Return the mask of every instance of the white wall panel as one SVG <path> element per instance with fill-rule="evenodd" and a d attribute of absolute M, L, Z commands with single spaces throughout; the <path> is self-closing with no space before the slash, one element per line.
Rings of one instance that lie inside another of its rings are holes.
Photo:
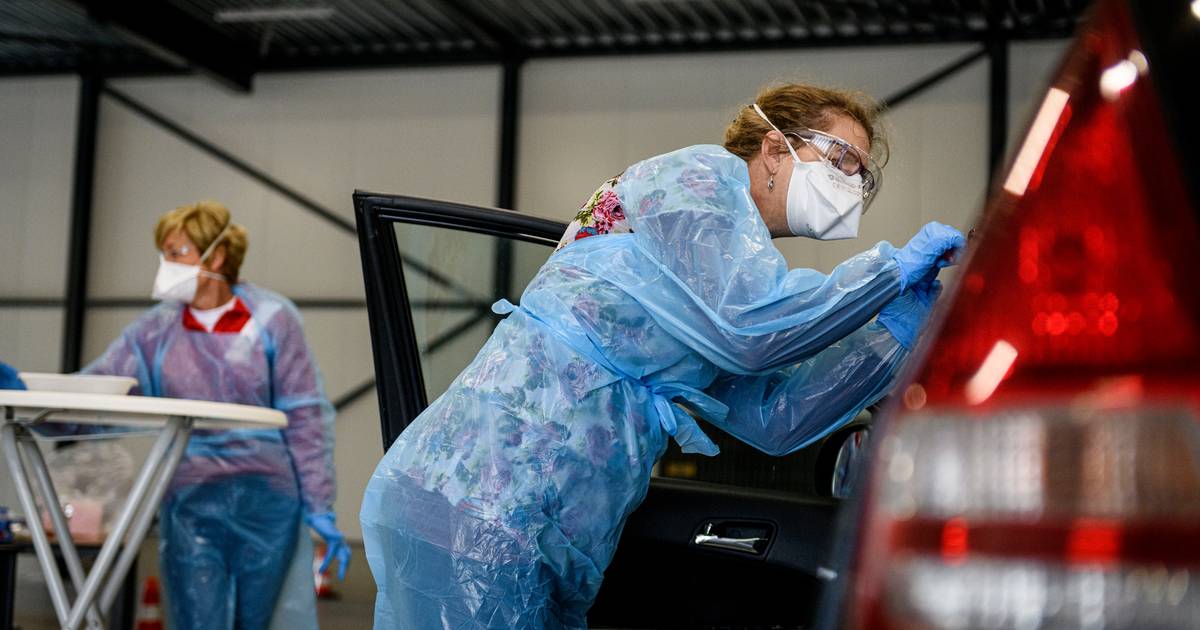
<path fill-rule="evenodd" d="M 12 309 L 0 308 L 0 359 L 21 371 L 54 372 L 59 371 L 63 318 L 63 310 L 59 308 L 26 308 Z"/>
<path fill-rule="evenodd" d="M 488 204 L 493 203 L 499 71 L 495 67 L 377 72 L 267 75 L 258 79 L 253 95 L 233 94 L 201 78 L 121 80 L 116 87 L 353 222 L 351 194 L 355 188 Z M 251 244 L 245 267 L 245 277 L 294 297 L 351 297 L 363 294 L 356 239 L 222 163 L 152 125 L 112 99 L 104 99 L 96 205 L 97 242 L 124 245 L 101 247 L 112 269 L 92 268 L 93 295 L 122 296 L 146 294 L 156 264 L 149 233 L 161 212 L 200 198 L 220 199 L 232 209 L 236 221 L 249 227 Z"/>
<path fill-rule="evenodd" d="M 78 81 L 72 78 L 32 78 L 0 80 L 0 296 L 60 297 L 64 289 L 73 169 Z M 0 329 L 0 338 L 7 334 Z"/>
<path fill-rule="evenodd" d="M 110 343 L 118 337 L 123 329 L 137 318 L 142 313 L 142 309 L 124 308 L 92 308 L 86 310 L 84 324 L 84 342 L 82 348 L 82 364 L 86 365 L 101 355 Z"/>
<path fill-rule="evenodd" d="M 75 78 L 23 78 L 0 81 L 0 298 L 32 297 L 58 299 L 64 293 L 73 170 L 78 82 Z M 0 308 L 0 359 L 23 371 L 58 371 L 63 321 L 61 308 Z M 0 480 L 0 504 L 19 510 L 12 484 Z M 7 464 L 0 455 L 0 477 L 8 479 Z"/>
<path fill-rule="evenodd" d="M 362 535 L 359 517 L 365 487 L 383 454 L 376 393 L 372 392 L 338 414 L 334 455 L 337 475 L 337 494 L 334 507 L 338 526 L 349 539 L 361 541 Z M 363 562 L 366 558 L 356 557 L 352 562 Z"/>
<path fill-rule="evenodd" d="M 78 82 L 71 78 L 24 78 L 0 81 L 0 298 L 33 297 L 58 299 L 64 291 L 74 152 L 74 135 Z M 57 371 L 61 346 L 62 308 L 0 308 L 0 359 L 24 371 Z M 0 454 L 0 504 L 20 512 L 15 491 L 8 481 L 7 463 Z"/>

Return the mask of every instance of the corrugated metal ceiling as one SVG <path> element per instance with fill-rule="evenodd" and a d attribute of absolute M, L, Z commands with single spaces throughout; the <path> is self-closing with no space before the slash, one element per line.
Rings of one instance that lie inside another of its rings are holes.
<path fill-rule="evenodd" d="M 75 72 L 90 66 L 115 74 L 180 71 L 197 60 L 185 55 L 161 54 L 174 41 L 210 37 L 216 49 L 235 42 L 248 51 L 236 60 L 250 73 L 273 70 L 489 61 L 542 56 L 693 51 L 984 40 L 990 33 L 1013 39 L 1068 36 L 1089 4 L 1088 0 L 589 0 L 164 0 L 142 3 L 174 31 L 130 27 L 104 2 L 84 0 L 0 0 L 0 73 Z M 317 19 L 288 19 L 279 9 L 302 15 L 321 14 Z"/>

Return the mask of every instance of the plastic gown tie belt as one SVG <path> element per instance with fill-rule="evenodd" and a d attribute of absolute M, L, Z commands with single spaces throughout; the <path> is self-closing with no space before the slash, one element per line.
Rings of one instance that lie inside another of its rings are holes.
<path fill-rule="evenodd" d="M 283 444 L 284 440 L 281 431 L 273 429 L 234 429 L 210 434 L 198 434 L 192 435 L 186 448 L 187 455 L 194 457 L 242 457 L 259 455 L 261 447 L 256 443 L 261 442 Z"/>
<path fill-rule="evenodd" d="M 620 369 L 606 357 L 583 335 L 557 329 L 539 318 L 527 309 L 513 304 L 504 298 L 492 305 L 492 311 L 500 316 L 519 311 L 575 351 L 589 358 L 598 365 L 621 378 L 648 390 L 651 395 L 659 424 L 676 442 L 685 453 L 696 453 L 711 456 L 719 454 L 719 448 L 700 428 L 695 419 L 672 401 L 680 398 L 700 417 L 710 422 L 723 421 L 729 410 L 726 405 L 696 388 L 678 383 L 666 383 L 648 384 Z"/>

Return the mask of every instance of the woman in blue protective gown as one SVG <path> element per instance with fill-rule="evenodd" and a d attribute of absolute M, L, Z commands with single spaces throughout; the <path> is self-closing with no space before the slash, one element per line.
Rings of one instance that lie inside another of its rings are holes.
<path fill-rule="evenodd" d="M 647 493 L 652 467 L 673 437 L 685 452 L 718 453 L 692 414 L 771 454 L 790 453 L 836 429 L 886 392 L 938 294 L 937 270 L 965 240 L 955 229 L 931 223 L 900 250 L 885 241 L 841 264 L 829 275 L 807 269 L 790 269 L 770 239 L 794 234 L 823 239 L 852 237 L 881 180 L 870 150 L 881 151 L 872 108 L 841 92 L 801 84 L 767 89 L 731 123 L 723 146 L 693 146 L 639 162 L 597 191 L 515 306 L 501 300 L 494 309 L 507 315 L 469 366 L 397 439 L 378 466 L 366 490 L 361 516 L 368 559 L 377 583 L 376 628 L 582 628 L 626 519 Z"/>
<path fill-rule="evenodd" d="M 239 270 L 247 248 L 247 231 L 231 221 L 229 210 L 217 202 L 198 202 L 164 214 L 156 225 L 155 242 L 162 255 L 153 293 L 162 303 L 140 316 L 83 373 L 131 376 L 138 380 L 134 394 L 267 406 L 285 412 L 289 424 L 281 430 L 194 431 L 165 497 L 160 514 L 162 575 L 167 589 L 171 626 L 176 629 L 267 628 L 294 552 L 302 519 L 328 542 L 330 558 L 337 555 L 344 571 L 350 552 L 335 524 L 332 509 L 335 489 L 332 457 L 334 412 L 323 391 L 320 375 L 303 335 L 299 314 L 289 299 L 239 280 Z M 312 579 L 293 596 L 312 598 Z"/>

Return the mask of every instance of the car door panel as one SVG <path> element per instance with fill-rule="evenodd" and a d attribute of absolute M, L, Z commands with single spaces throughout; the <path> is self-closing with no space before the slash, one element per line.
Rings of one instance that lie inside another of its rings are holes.
<path fill-rule="evenodd" d="M 792 493 L 681 479 L 654 477 L 644 502 L 629 519 L 589 620 L 594 626 L 624 628 L 738 626 L 799 627 L 811 619 L 821 586 L 821 560 L 828 546 L 837 505 L 833 499 L 815 497 L 813 472 L 787 473 L 787 466 L 811 472 L 823 448 L 822 444 L 763 466 L 767 478 L 776 475 Z M 496 297 L 514 300 L 566 228 L 566 224 L 509 211 L 405 197 L 357 192 L 355 200 L 373 342 L 385 449 L 439 392 L 447 377 L 426 372 L 460 371 L 468 357 L 436 364 L 426 336 L 455 329 L 436 309 L 466 305 L 462 325 L 485 337 L 498 319 L 483 311 Z M 678 475 L 720 480 L 731 477 L 728 468 L 670 453 L 663 463 Z M 715 438 L 733 452 L 749 448 L 710 428 Z M 743 456 L 730 454 L 726 461 L 739 464 Z M 490 261 L 493 269 L 479 269 L 480 261 Z M 491 246 L 478 235 L 496 237 Z M 447 249 L 464 250 L 453 256 Z"/>
<path fill-rule="evenodd" d="M 828 571 L 822 567 L 837 507 L 833 500 L 808 500 L 783 493 L 751 490 L 668 478 L 654 478 L 644 504 L 629 519 L 602 588 L 588 620 L 595 627 L 687 628 L 692 627 L 804 627 L 810 620 Z M 768 541 L 759 554 L 696 545 L 697 536 L 713 523 L 764 525 L 769 528 Z"/>

